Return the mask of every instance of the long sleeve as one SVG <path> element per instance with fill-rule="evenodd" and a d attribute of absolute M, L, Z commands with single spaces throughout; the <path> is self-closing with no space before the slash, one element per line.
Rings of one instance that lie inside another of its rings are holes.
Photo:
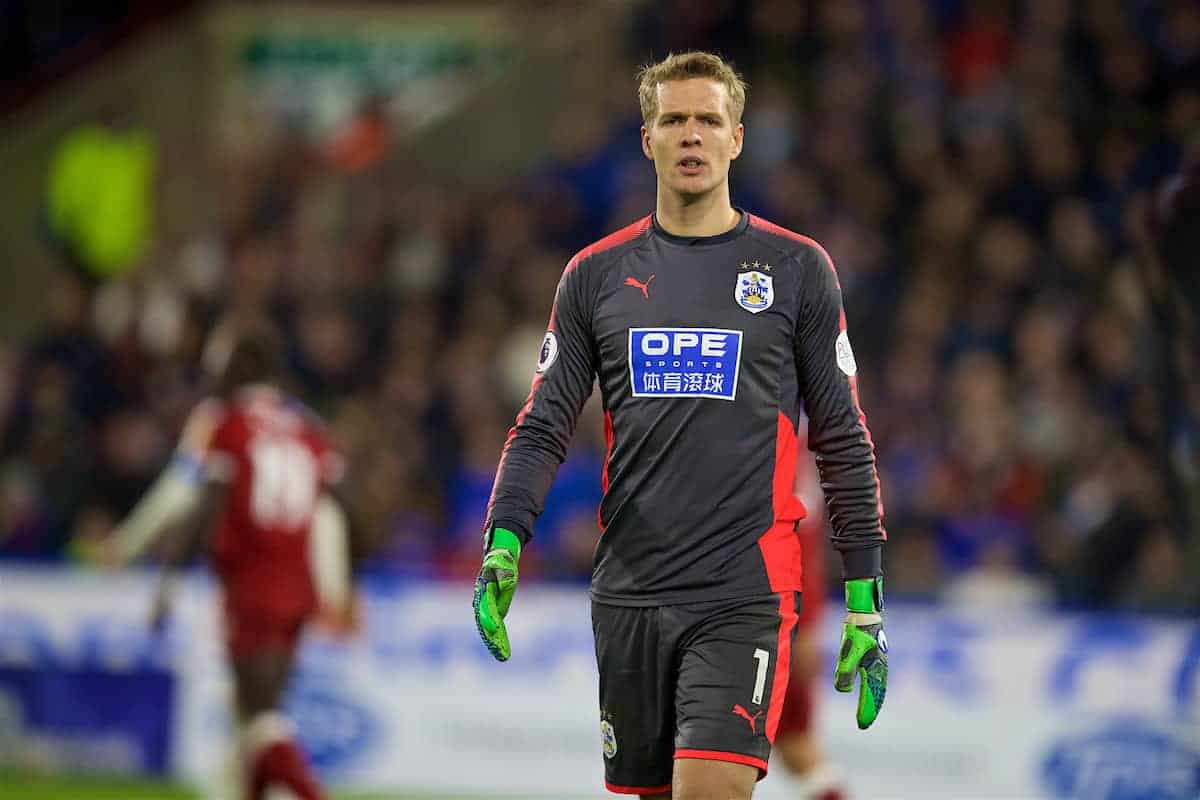
<path fill-rule="evenodd" d="M 152 486 L 115 530 L 113 536 L 120 563 L 128 563 L 139 557 L 164 534 L 194 511 L 203 498 L 202 487 L 206 480 L 220 477 L 231 468 L 228 457 L 214 447 L 214 440 L 224 418 L 224 412 L 220 403 L 210 399 L 199 404 L 189 416 L 172 459 Z"/>
<path fill-rule="evenodd" d="M 586 268 L 578 268 L 582 259 L 578 256 L 569 262 L 559 283 L 546 335 L 543 341 L 529 395 L 512 428 L 503 449 L 488 508 L 485 536 L 493 525 L 510 529 L 526 541 L 531 539 L 534 521 L 543 509 L 544 501 L 559 466 L 564 459 L 579 415 L 592 390 L 596 368 L 590 325 L 591 307 L 583 280 Z"/>
<path fill-rule="evenodd" d="M 834 546 L 842 554 L 844 579 L 871 577 L 881 573 L 881 544 L 887 537 L 882 525 L 882 508 L 872 440 L 857 396 L 857 369 L 847 332 L 840 287 L 831 258 L 817 246 L 807 249 L 812 262 L 802 282 L 795 357 L 802 399 L 809 419 L 809 446 L 814 452 L 829 511 Z"/>

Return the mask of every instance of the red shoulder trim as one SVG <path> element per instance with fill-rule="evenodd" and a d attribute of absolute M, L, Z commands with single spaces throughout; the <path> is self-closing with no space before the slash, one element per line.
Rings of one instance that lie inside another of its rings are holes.
<path fill-rule="evenodd" d="M 649 215 L 587 246 L 574 255 L 568 264 L 567 271 L 574 269 L 582 261 L 634 239 L 650 228 L 652 217 Z"/>
<path fill-rule="evenodd" d="M 821 253 L 829 269 L 833 272 L 835 280 L 840 288 L 840 282 L 837 275 L 837 270 L 831 257 L 822 245 L 814 239 L 782 227 L 755 215 L 749 213 L 750 225 L 763 231 L 811 246 Z"/>

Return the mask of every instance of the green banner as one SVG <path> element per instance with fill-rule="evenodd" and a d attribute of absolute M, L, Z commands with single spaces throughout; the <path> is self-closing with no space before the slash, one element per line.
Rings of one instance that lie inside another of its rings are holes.
<path fill-rule="evenodd" d="M 517 59 L 516 26 L 502 8 L 342 7 L 272 6 L 269 14 L 260 8 L 231 7 L 225 10 L 215 24 L 226 88 L 222 111 L 235 116 L 263 114 L 285 117 L 289 128 L 303 130 L 318 137 L 328 134 L 354 115 L 368 98 L 383 107 L 397 132 L 411 131 L 447 115 L 509 72 Z"/>

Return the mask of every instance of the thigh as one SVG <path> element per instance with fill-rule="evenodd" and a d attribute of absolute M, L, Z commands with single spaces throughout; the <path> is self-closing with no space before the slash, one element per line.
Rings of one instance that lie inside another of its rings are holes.
<path fill-rule="evenodd" d="M 674 706 L 675 688 L 672 659 L 661 626 L 661 609 L 592 604 L 592 615 L 599 679 L 600 722 L 606 785 L 609 791 L 620 794 L 647 795 L 670 792 L 675 725 Z"/>
<path fill-rule="evenodd" d="M 293 664 L 295 651 L 302 623 L 271 624 L 250 620 L 230 620 L 229 639 L 230 658 L 233 667 L 238 715 L 244 720 L 262 712 L 278 708 Z"/>
<path fill-rule="evenodd" d="M 681 759 L 676 763 L 670 800 L 750 800 L 759 774 L 756 768 L 742 764 L 713 760 Z"/>
<path fill-rule="evenodd" d="M 755 767 L 759 777 L 765 776 L 770 750 L 778 724 L 789 679 L 791 647 L 795 631 L 798 597 L 793 591 L 731 604 L 705 611 L 694 625 L 683 647 L 676 690 L 676 759 L 710 760 Z"/>
<path fill-rule="evenodd" d="M 233 660 L 237 707 L 240 718 L 248 720 L 260 713 L 278 708 L 292 665 L 292 654 L 279 651 L 265 651 L 260 653 L 244 654 Z"/>

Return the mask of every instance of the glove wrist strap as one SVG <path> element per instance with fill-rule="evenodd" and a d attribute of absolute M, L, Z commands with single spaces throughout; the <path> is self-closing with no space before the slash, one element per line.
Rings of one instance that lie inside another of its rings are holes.
<path fill-rule="evenodd" d="M 854 613 L 873 614 L 883 611 L 882 575 L 874 578 L 853 579 L 845 582 L 845 597 L 847 610 Z"/>
<path fill-rule="evenodd" d="M 504 528 L 498 527 L 493 529 L 489 546 L 490 549 L 501 548 L 507 550 L 512 554 L 514 558 L 519 558 L 521 549 L 521 542 L 519 537 L 511 531 Z"/>

